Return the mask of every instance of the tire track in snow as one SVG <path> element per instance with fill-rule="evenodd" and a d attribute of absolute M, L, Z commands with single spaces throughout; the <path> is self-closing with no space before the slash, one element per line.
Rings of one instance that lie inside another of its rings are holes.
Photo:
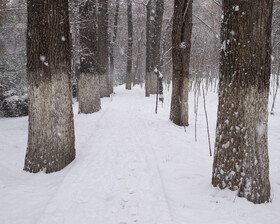
<path fill-rule="evenodd" d="M 167 205 L 170 217 L 172 221 L 174 219 L 170 204 L 169 203 L 167 195 L 166 190 L 164 183 L 163 178 L 160 171 L 158 159 L 155 151 L 154 144 L 152 144 L 151 136 L 151 132 L 150 129 L 147 124 L 145 120 L 142 121 L 145 126 L 145 128 L 148 132 L 147 139 L 148 137 L 149 141 L 151 144 L 152 155 L 155 162 L 156 166 L 157 173 L 159 177 L 162 191 L 162 193 L 164 196 L 166 205 Z"/>
<path fill-rule="evenodd" d="M 135 134 L 133 135 L 138 137 L 134 139 L 134 141 L 139 143 L 139 145 L 143 145 L 143 142 L 146 142 L 146 145 L 149 145 L 149 147 L 144 147 L 138 148 L 139 151 L 142 156 L 145 160 L 147 164 L 148 164 L 153 175 L 153 179 L 157 180 L 158 190 L 160 190 L 160 195 L 164 197 L 162 201 L 166 208 L 166 210 L 168 214 L 168 219 L 167 223 L 172 223 L 172 219 L 173 219 L 171 210 L 169 205 L 164 186 L 162 177 L 161 176 L 159 168 L 158 163 L 154 150 L 154 146 L 152 142 L 150 137 L 150 133 L 148 125 L 146 123 L 145 119 L 144 119 L 138 115 L 137 114 L 135 110 L 131 110 L 131 115 L 136 117 L 135 121 L 138 121 L 132 125 L 131 123 L 130 125 L 130 129 L 135 131 L 137 132 L 136 136 Z M 139 135 L 143 138 L 139 141 Z M 142 127 L 139 129 L 135 129 L 135 127 Z M 148 149 L 152 149 L 149 152 Z M 151 185 L 152 187 L 152 182 Z"/>

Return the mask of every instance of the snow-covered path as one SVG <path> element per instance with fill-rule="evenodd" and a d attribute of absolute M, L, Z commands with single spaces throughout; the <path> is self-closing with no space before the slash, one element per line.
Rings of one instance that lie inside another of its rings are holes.
<path fill-rule="evenodd" d="M 279 224 L 280 216 L 280 153 L 278 149 L 280 140 L 280 104 L 275 109 L 275 115 L 270 117 L 269 135 L 270 155 L 270 175 L 272 190 L 273 203 L 261 205 L 255 205 L 241 198 L 236 198 L 236 192 L 216 189 L 211 186 L 212 159 L 209 154 L 204 113 L 201 99 L 197 125 L 198 141 L 194 142 L 194 134 L 193 93 L 190 94 L 190 126 L 186 129 L 173 125 L 168 119 L 170 102 L 170 93 L 166 94 L 164 108 L 160 107 L 158 115 L 154 115 L 155 97 L 145 98 L 143 89 L 137 87 L 130 91 L 126 91 L 123 86 L 115 88 L 116 94 L 109 98 L 102 99 L 102 111 L 91 115 L 77 114 L 77 104 L 74 105 L 77 156 L 75 161 L 60 172 L 47 175 L 43 173 L 32 174 L 22 171 L 27 139 L 27 117 L 12 119 L 0 119 L 0 224 L 112 224 L 131 224 L 135 223 L 144 224 L 201 224 L 205 223 L 212 224 L 261 224 L 265 223 Z M 215 93 L 208 93 L 207 102 L 212 145 L 213 145 L 216 119 L 217 97 Z"/>
<path fill-rule="evenodd" d="M 77 159 L 77 163 L 72 165 L 71 171 L 66 177 L 44 211 L 38 223 L 94 223 L 107 224 L 117 223 L 121 224 L 128 223 L 157 223 L 168 224 L 172 223 L 171 216 L 159 170 L 158 169 L 156 159 L 153 152 L 153 143 L 150 139 L 146 123 L 143 116 L 136 115 L 140 112 L 142 105 L 136 105 L 139 101 L 138 97 L 144 98 L 142 95 L 130 95 L 126 93 L 119 93 L 127 95 L 124 97 L 119 96 L 114 98 L 108 107 L 101 112 L 102 115 L 96 124 L 88 122 L 89 130 L 86 143 L 77 146 L 80 154 Z M 78 129 L 77 138 L 81 134 Z M 93 115 L 80 115 L 89 117 Z M 94 130 L 89 128 L 95 126 Z"/>

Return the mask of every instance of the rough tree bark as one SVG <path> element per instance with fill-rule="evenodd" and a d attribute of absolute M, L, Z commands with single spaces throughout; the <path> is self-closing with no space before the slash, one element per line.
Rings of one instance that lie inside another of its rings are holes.
<path fill-rule="evenodd" d="M 100 83 L 100 97 L 109 97 L 111 92 L 112 92 L 112 87 L 110 87 L 109 76 L 109 45 L 108 24 L 109 20 L 108 19 L 108 0 L 98 0 L 98 53 L 98 62 L 99 68 L 98 68 Z"/>
<path fill-rule="evenodd" d="M 157 78 L 154 73 L 154 69 L 159 65 L 160 61 L 160 50 L 161 36 L 162 24 L 164 8 L 164 0 L 150 0 L 146 7 L 147 12 L 146 33 L 146 73 L 145 84 L 146 96 L 148 97 L 152 94 L 157 94 Z"/>
<path fill-rule="evenodd" d="M 79 92 L 79 113 L 83 113 L 87 114 L 96 112 L 101 109 L 99 78 L 98 74 L 96 70 L 97 61 L 97 46 L 96 9 L 95 0 L 85 0 L 80 3 L 80 31 L 81 61 L 80 69 Z"/>
<path fill-rule="evenodd" d="M 74 128 L 72 107 L 71 86 L 71 60 L 70 31 L 67 0 L 47 0 L 43 1 L 39 0 L 31 0 L 27 1 L 28 19 L 27 44 L 27 69 L 28 83 L 29 105 L 29 121 L 28 144 L 25 162 L 24 170 L 35 173 L 43 170 L 47 173 L 58 171 L 68 165 L 75 157 L 75 149 Z"/>
<path fill-rule="evenodd" d="M 188 126 L 188 102 L 189 80 L 189 71 L 190 55 L 191 45 L 192 23 L 192 0 L 175 0 L 174 5 L 174 16 L 172 36 L 172 40 L 173 50 L 172 54 L 173 58 L 173 73 L 172 86 L 173 84 L 171 104 L 170 120 L 177 125 L 182 126 Z"/>
<path fill-rule="evenodd" d="M 220 73 L 218 117 L 216 131 L 215 153 L 213 167 L 212 184 L 222 189 L 227 188 L 238 191 L 238 196 L 246 198 L 254 203 L 261 203 L 268 202 L 270 198 L 269 165 L 267 138 L 268 106 L 269 83 L 271 70 L 271 27 L 273 0 L 246 1 L 230 0 L 223 0 L 223 19 L 221 31 L 221 41 L 222 45 Z"/>
<path fill-rule="evenodd" d="M 127 63 L 126 80 L 126 89 L 131 90 L 132 74 L 132 54 L 133 48 L 132 50 L 133 44 L 133 29 L 132 12 L 132 0 L 127 0 L 127 10 L 128 28 L 128 46 L 127 59 Z"/>

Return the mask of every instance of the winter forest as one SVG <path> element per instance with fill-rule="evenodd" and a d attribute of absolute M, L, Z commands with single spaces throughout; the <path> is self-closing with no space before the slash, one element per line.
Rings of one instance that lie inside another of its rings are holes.
<path fill-rule="evenodd" d="M 280 116 L 280 98 L 279 87 L 280 65 L 280 1 L 275 0 L 51 0 L 0 0 L 0 224 L 180 224 L 280 224 Z"/>

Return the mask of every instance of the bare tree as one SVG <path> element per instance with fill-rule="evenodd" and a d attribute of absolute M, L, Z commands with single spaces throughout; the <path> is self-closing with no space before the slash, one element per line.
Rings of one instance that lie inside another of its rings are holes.
<path fill-rule="evenodd" d="M 184 126 L 188 126 L 188 97 L 189 73 L 190 55 L 191 45 L 192 23 L 192 0 L 174 0 L 174 16 L 172 36 L 173 52 L 173 75 L 172 86 L 173 84 L 171 105 L 170 120 L 177 125 Z"/>
<path fill-rule="evenodd" d="M 79 112 L 88 114 L 89 113 L 93 113 L 99 111 L 101 108 L 100 96 L 99 77 L 96 69 L 97 65 L 97 40 L 96 13 L 96 4 L 95 0 L 85 0 L 80 3 L 80 36 L 81 54 L 81 58 L 79 86 Z"/>
<path fill-rule="evenodd" d="M 222 45 L 221 58 L 219 93 L 218 120 L 217 119 L 215 150 L 212 180 L 212 184 L 222 189 L 227 188 L 238 191 L 238 196 L 243 197 L 254 203 L 261 203 L 268 202 L 270 198 L 269 165 L 267 138 L 268 106 L 269 83 L 271 71 L 271 31 L 273 0 L 246 1 L 228 0 L 223 0 L 223 17 L 221 33 L 221 41 Z"/>
<path fill-rule="evenodd" d="M 109 76 L 109 48 L 108 21 L 109 23 L 108 16 L 108 0 L 98 0 L 98 67 L 99 65 L 98 70 L 100 77 L 100 97 L 109 97 L 111 92 L 112 92 L 112 87 L 110 87 Z"/>
<path fill-rule="evenodd" d="M 114 71 L 115 73 L 114 64 L 114 49 L 115 49 L 118 27 L 119 20 L 119 16 L 120 0 L 116 0 L 115 9 L 113 25 L 112 36 L 112 38 L 110 46 L 110 84 L 112 87 L 113 89 L 114 83 Z"/>
<path fill-rule="evenodd" d="M 135 69 L 134 73 L 135 73 L 134 77 L 133 78 L 133 85 L 140 84 L 142 88 L 143 80 L 143 54 L 144 36 L 144 29 L 142 28 L 137 28 L 135 32 L 135 40 L 136 49 L 137 49 L 135 53 L 136 54 Z"/>
<path fill-rule="evenodd" d="M 80 56 L 81 52 L 80 39 L 80 24 L 81 20 L 80 13 L 80 0 L 71 0 L 73 1 L 69 1 L 69 10 L 70 30 L 72 38 L 72 58 L 71 63 L 72 83 L 72 93 L 73 97 L 77 97 L 77 101 L 78 99 L 78 83 L 80 76 Z"/>
<path fill-rule="evenodd" d="M 58 171 L 68 165 L 75 157 L 75 145 L 73 115 L 72 107 L 71 84 L 71 62 L 70 31 L 67 0 L 47 0 L 42 2 L 41 0 L 29 0 L 27 4 L 28 17 L 27 38 L 27 70 L 29 102 L 29 121 L 28 144 L 25 161 L 24 170 L 35 173 L 43 170 L 47 173 Z"/>
<path fill-rule="evenodd" d="M 154 69 L 159 66 L 160 62 L 160 52 L 161 36 L 162 26 L 164 7 L 164 0 L 149 0 L 146 7 L 147 12 L 146 31 L 146 83 L 145 81 L 146 87 L 146 96 L 157 93 L 157 77 L 154 72 Z"/>
<path fill-rule="evenodd" d="M 132 12 L 132 0 L 127 0 L 127 10 L 128 28 L 128 43 L 127 64 L 126 81 L 126 89 L 131 90 L 132 74 L 132 53 L 133 47 L 132 49 L 133 43 L 133 29 Z"/>

